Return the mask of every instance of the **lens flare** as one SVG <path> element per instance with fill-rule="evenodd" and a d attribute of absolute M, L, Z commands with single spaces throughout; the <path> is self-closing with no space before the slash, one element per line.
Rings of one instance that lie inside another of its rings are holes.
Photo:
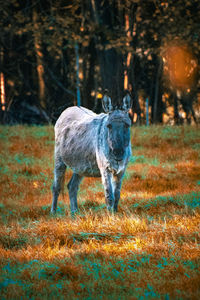
<path fill-rule="evenodd" d="M 171 84 L 174 88 L 187 89 L 191 87 L 194 84 L 196 71 L 197 67 L 197 63 L 191 52 L 188 47 L 189 46 L 183 45 L 178 45 L 172 43 L 165 47 L 164 46 L 163 55 L 164 67 L 164 71 L 165 75 L 169 78 Z"/>

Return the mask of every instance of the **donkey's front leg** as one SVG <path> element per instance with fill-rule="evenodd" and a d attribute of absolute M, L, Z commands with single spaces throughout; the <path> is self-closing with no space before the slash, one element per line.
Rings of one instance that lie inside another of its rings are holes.
<path fill-rule="evenodd" d="M 114 198 L 112 182 L 112 175 L 109 171 L 105 170 L 107 171 L 103 171 L 101 175 L 102 177 L 102 181 L 104 188 L 105 198 L 108 211 L 113 211 L 114 202 Z"/>
<path fill-rule="evenodd" d="M 114 211 L 117 212 L 118 203 L 120 198 L 121 187 L 122 183 L 123 174 L 119 174 L 115 176 L 113 176 L 113 184 L 114 200 Z"/>

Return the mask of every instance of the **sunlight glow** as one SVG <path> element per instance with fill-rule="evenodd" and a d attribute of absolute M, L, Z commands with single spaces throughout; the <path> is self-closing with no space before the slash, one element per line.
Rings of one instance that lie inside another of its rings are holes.
<path fill-rule="evenodd" d="M 1 101 L 1 108 L 4 112 L 6 107 L 5 104 L 6 104 L 5 101 L 5 86 L 4 75 L 1 71 L 0 78 L 0 85 Z"/>
<path fill-rule="evenodd" d="M 194 84 L 195 74 L 197 66 L 197 63 L 187 45 L 177 44 L 177 41 L 174 45 L 174 43 L 170 43 L 170 44 L 164 47 L 163 54 L 164 70 L 165 74 L 169 77 L 170 82 L 174 88 L 188 89 Z"/>

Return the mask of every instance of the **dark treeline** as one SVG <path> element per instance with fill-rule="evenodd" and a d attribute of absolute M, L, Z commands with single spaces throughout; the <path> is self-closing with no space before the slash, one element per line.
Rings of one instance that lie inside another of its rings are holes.
<path fill-rule="evenodd" d="M 199 115 L 195 108 L 198 103 L 199 78 L 200 36 L 200 4 L 199 0 L 160 0 L 124 0 L 70 0 L 43 1 L 29 0 L 10 0 L 1 2 L 0 37 L 1 106 L 1 122 L 10 124 L 21 123 L 54 123 L 59 115 L 66 107 L 77 104 L 77 96 L 80 91 L 80 104 L 97 112 L 101 111 L 101 96 L 104 90 L 108 90 L 114 102 L 121 100 L 124 89 L 128 89 L 132 95 L 133 103 L 133 112 L 138 122 L 144 122 L 146 109 L 145 102 L 148 97 L 150 123 L 162 123 L 164 114 L 169 124 L 172 120 L 176 123 L 181 123 L 184 115 L 188 122 L 198 121 Z"/>

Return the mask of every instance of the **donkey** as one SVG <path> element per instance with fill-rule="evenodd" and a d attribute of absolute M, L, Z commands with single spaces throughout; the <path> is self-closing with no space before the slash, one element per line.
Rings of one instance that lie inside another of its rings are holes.
<path fill-rule="evenodd" d="M 79 107 L 75 106 L 67 108 L 60 116 L 55 125 L 55 162 L 53 190 L 53 198 L 51 212 L 54 213 L 56 212 L 58 197 L 64 182 L 64 177 L 67 165 L 73 170 L 73 174 L 67 186 L 69 191 L 70 205 L 72 216 L 78 209 L 77 200 L 77 196 L 79 185 L 83 177 L 101 177 L 104 188 L 106 204 L 109 211 L 117 211 L 123 175 L 124 175 L 126 167 L 131 155 L 130 127 L 131 123 L 128 113 L 131 105 L 131 99 L 129 93 L 124 97 L 120 107 L 114 107 L 109 96 L 105 94 L 102 100 L 102 105 L 105 113 L 96 114 L 90 110 L 83 107 Z"/>

